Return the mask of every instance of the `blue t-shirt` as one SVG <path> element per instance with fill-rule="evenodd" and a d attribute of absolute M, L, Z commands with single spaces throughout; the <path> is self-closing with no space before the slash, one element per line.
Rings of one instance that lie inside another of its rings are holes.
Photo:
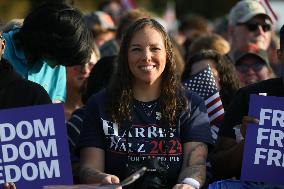
<path fill-rule="evenodd" d="M 13 66 L 16 71 L 26 79 L 37 83 L 41 85 L 47 92 L 52 100 L 53 101 L 58 100 L 64 102 L 66 97 L 66 70 L 64 66 L 56 66 L 55 68 L 51 68 L 47 63 L 46 60 L 39 60 L 33 65 L 29 65 L 22 49 L 17 46 L 15 41 L 13 37 L 15 33 L 19 31 L 19 28 L 15 28 L 8 33 L 3 33 L 3 36 L 6 42 L 6 47 L 4 53 L 4 58 L 8 60 Z"/>
<path fill-rule="evenodd" d="M 106 113 L 106 92 L 103 90 L 90 98 L 86 106 L 86 116 L 84 120 L 80 140 L 80 148 L 89 147 L 96 147 L 105 150 L 105 172 L 116 175 L 122 180 L 126 176 L 126 164 L 131 164 L 135 163 L 139 165 L 149 158 L 155 157 L 160 161 L 167 165 L 167 180 L 170 185 L 176 184 L 182 166 L 183 158 L 183 144 L 187 142 L 196 141 L 208 143 L 212 144 L 213 140 L 210 131 L 208 117 L 204 102 L 201 98 L 194 93 L 188 92 L 189 105 L 189 109 L 181 114 L 176 127 L 170 128 L 160 121 L 162 116 L 158 109 L 159 105 L 158 100 L 146 103 L 137 101 L 134 102 L 133 115 L 133 120 L 131 124 L 127 123 L 120 126 L 118 124 L 111 122 Z"/>

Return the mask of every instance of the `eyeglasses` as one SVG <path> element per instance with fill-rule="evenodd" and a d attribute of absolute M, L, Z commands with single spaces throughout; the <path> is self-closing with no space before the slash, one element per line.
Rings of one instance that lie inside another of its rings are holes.
<path fill-rule="evenodd" d="M 257 31 L 259 27 L 260 26 L 261 26 L 263 31 L 266 32 L 270 31 L 271 29 L 271 25 L 266 23 L 262 24 L 255 22 L 248 22 L 244 23 L 239 23 L 236 25 L 240 26 L 244 26 L 246 27 L 248 31 L 253 32 Z"/>
<path fill-rule="evenodd" d="M 250 64 L 240 64 L 236 66 L 237 70 L 242 73 L 246 73 L 248 72 L 250 68 L 252 68 L 254 72 L 258 72 L 265 66 L 267 66 L 266 63 L 262 62 L 258 63 Z"/>

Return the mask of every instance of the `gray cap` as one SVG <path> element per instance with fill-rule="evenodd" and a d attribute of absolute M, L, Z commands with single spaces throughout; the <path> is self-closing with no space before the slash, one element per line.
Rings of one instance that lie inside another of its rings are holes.
<path fill-rule="evenodd" d="M 235 51 L 234 56 L 234 58 L 233 56 L 236 65 L 238 65 L 239 64 L 241 59 L 249 55 L 251 55 L 260 58 L 268 67 L 270 66 L 268 58 L 268 55 L 266 51 L 262 49 L 258 48 L 259 47 L 253 44 L 249 44 L 251 45 L 247 45 L 245 48 Z"/>
<path fill-rule="evenodd" d="M 255 0 L 241 0 L 243 1 L 239 1 L 231 10 L 229 16 L 229 25 L 235 26 L 236 25 L 239 23 L 244 23 L 248 21 L 252 18 L 257 15 L 263 15 L 270 19 L 272 21 L 271 17 L 268 15 L 264 7 L 260 3 L 259 1 Z"/>

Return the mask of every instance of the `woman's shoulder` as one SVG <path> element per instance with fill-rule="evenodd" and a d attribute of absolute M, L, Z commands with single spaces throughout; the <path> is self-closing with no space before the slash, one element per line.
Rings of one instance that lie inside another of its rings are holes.
<path fill-rule="evenodd" d="M 43 104 L 47 104 L 51 103 L 50 97 L 49 96 L 43 87 L 38 84 L 28 80 L 26 80 L 19 78 L 15 78 L 15 79 L 11 81 L 9 85 L 5 87 L 0 96 L 0 100 L 6 100 L 5 105 L 4 107 L 8 108 L 24 106 L 38 105 Z M 1 106 L 1 102 L 0 101 L 0 106 Z"/>
<path fill-rule="evenodd" d="M 19 79 L 14 81 L 14 85 L 17 86 L 19 93 L 20 91 L 24 91 L 26 92 L 21 94 L 23 95 L 24 93 L 29 99 L 34 100 L 34 103 L 38 104 L 42 104 L 51 103 L 50 97 L 49 96 L 46 90 L 39 84 L 32 81 L 27 80 L 23 79 Z"/>
<path fill-rule="evenodd" d="M 90 95 L 92 96 L 88 99 L 87 104 L 93 103 L 91 104 L 95 103 L 99 104 L 104 103 L 105 103 L 105 102 L 107 98 L 107 94 L 106 89 L 103 89 L 99 91 L 100 92 L 95 93 L 92 95 Z"/>

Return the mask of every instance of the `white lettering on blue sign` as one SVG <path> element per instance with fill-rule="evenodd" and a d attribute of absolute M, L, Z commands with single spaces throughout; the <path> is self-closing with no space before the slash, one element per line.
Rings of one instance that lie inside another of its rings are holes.
<path fill-rule="evenodd" d="M 36 141 L 35 144 L 34 144 L 30 142 L 24 142 L 19 145 L 19 147 L 13 144 L 4 144 L 1 149 L 2 151 L 2 161 L 6 163 L 15 161 L 15 160 L 19 158 L 19 157 L 24 160 L 30 160 L 34 158 L 53 157 L 59 156 L 58 155 L 57 148 L 55 139 L 49 139 L 45 144 L 43 140 Z"/>
<path fill-rule="evenodd" d="M 10 123 L 4 123 L 0 124 L 0 141 L 3 142 L 8 142 L 12 140 L 17 136 L 21 139 L 27 139 L 31 138 L 34 133 L 35 138 L 49 136 L 53 136 L 55 135 L 54 124 L 53 118 L 46 118 L 44 126 L 41 121 L 42 120 L 36 119 L 38 120 L 33 120 L 33 124 L 27 121 L 21 121 L 15 126 Z"/>
<path fill-rule="evenodd" d="M 270 125 L 273 127 L 267 128 L 258 128 L 257 135 L 257 145 L 262 146 L 257 148 L 256 147 L 254 162 L 255 165 L 262 164 L 269 166 L 284 167 L 284 156 L 283 152 L 274 148 L 283 148 L 283 145 L 284 133 L 282 130 L 284 126 L 284 111 L 280 110 L 277 110 L 261 108 L 260 112 L 259 121 L 259 125 Z M 263 148 L 264 143 L 270 147 L 272 147 L 275 149 L 269 148 Z"/>
<path fill-rule="evenodd" d="M 284 167 L 284 155 L 280 150 L 270 149 L 260 148 L 256 148 L 255 159 L 254 164 L 265 164 L 269 166 L 273 165 L 279 167 Z M 262 159 L 262 163 L 261 161 Z"/>
<path fill-rule="evenodd" d="M 51 160 L 49 164 L 51 165 L 46 164 L 49 161 L 41 161 L 37 163 L 39 164 L 29 162 L 24 164 L 20 167 L 15 165 L 8 165 L 4 167 L 4 171 L 5 173 L 6 179 L 0 180 L 0 184 L 2 184 L 6 182 L 17 182 L 21 179 L 23 179 L 27 181 L 32 181 L 39 178 L 41 179 L 52 178 L 57 178 L 61 176 L 60 173 L 59 164 L 58 160 Z M 3 170 L 3 167 L 0 167 L 0 171 Z M 1 172 L 0 174 L 0 179 L 3 174 Z"/>
<path fill-rule="evenodd" d="M 60 171 L 59 164 L 59 160 L 52 157 L 58 157 L 57 143 L 55 138 L 43 139 L 39 139 L 35 141 L 31 142 L 30 139 L 32 138 L 36 139 L 40 137 L 44 138 L 45 137 L 55 136 L 54 122 L 53 118 L 46 118 L 44 121 L 37 119 L 30 121 L 23 120 L 15 124 L 9 123 L 0 123 L 0 141 L 2 144 L 0 148 L 1 152 L 0 167 L 0 184 L 7 182 L 17 182 L 20 180 L 33 181 L 37 179 L 55 178 L 61 176 Z M 8 142 L 18 139 L 25 140 L 18 144 L 12 144 Z M 15 165 L 14 162 L 19 160 L 23 161 L 27 161 L 20 165 Z M 30 162 L 36 159 L 40 159 L 42 161 L 34 162 Z M 52 160 L 48 159 L 48 160 L 41 158 L 53 158 Z"/>
<path fill-rule="evenodd" d="M 272 122 L 272 126 L 277 126 L 284 127 L 284 111 L 280 110 L 276 110 L 268 109 L 261 108 L 260 114 L 259 125 L 264 125 L 264 121 L 267 120 L 271 120 Z"/>

